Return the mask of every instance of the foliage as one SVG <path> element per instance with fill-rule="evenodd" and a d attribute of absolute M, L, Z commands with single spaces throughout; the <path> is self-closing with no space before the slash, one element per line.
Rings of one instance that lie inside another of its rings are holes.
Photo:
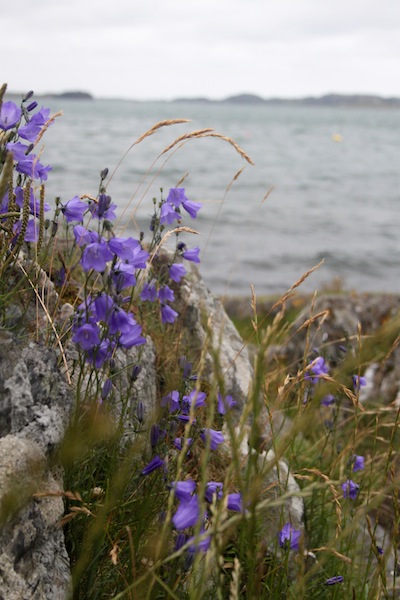
<path fill-rule="evenodd" d="M 98 194 L 55 201 L 54 210 L 45 201 L 45 183 L 52 167 L 43 165 L 34 150 L 57 116 L 38 106 L 30 91 L 18 106 L 4 99 L 4 85 L 0 97 L 0 325 L 57 347 L 76 398 L 74 414 L 59 457 L 65 468 L 65 514 L 62 522 L 72 566 L 74 598 L 289 598 L 390 597 L 395 589 L 399 515 L 395 468 L 398 445 L 398 415 L 396 407 L 362 406 L 359 395 L 366 382 L 362 374 L 368 363 L 389 354 L 397 342 L 398 322 L 389 323 L 369 342 L 358 338 L 358 351 L 354 356 L 346 346 L 339 364 L 331 365 L 323 349 L 307 347 L 301 364 L 266 361 L 270 348 L 293 336 L 292 319 L 285 316 L 285 304 L 295 288 L 273 305 L 274 315 L 259 316 L 253 296 L 254 315 L 248 340 L 254 345 L 255 363 L 253 385 L 238 417 L 238 399 L 225 389 L 216 354 L 214 376 L 206 380 L 203 370 L 205 354 L 215 352 L 209 344 L 195 352 L 182 347 L 182 321 L 175 302 L 192 263 L 200 263 L 199 249 L 182 242 L 181 235 L 197 233 L 184 220 L 195 219 L 202 205 L 189 200 L 181 183 L 153 201 L 149 242 L 142 231 L 137 239 L 116 234 L 116 206 L 107 192 L 108 169 L 101 170 Z M 148 415 L 149 392 L 137 385 L 144 370 L 144 349 L 151 337 L 157 357 L 157 409 Z M 40 303 L 47 317 L 48 331 L 36 331 L 28 308 L 32 298 Z M 57 291 L 57 306 L 50 307 L 38 289 L 44 275 Z M 73 307 L 67 325 L 56 318 L 56 312 L 66 301 Z M 291 511 L 293 497 L 306 506 L 301 521 Z M 393 525 L 383 535 L 380 525 L 384 512 L 389 510 Z M 138 143 L 161 127 L 173 124 L 165 121 L 143 135 Z M 389 561 L 394 561 L 392 581 L 387 579 Z M 225 138 L 246 159 L 246 154 L 230 138 Z M 185 136 L 187 140 L 211 132 L 206 130 Z M 175 241 L 173 251 L 163 249 L 169 239 Z M 321 316 L 310 316 L 308 327 Z M 175 148 L 182 136 L 165 150 Z M 121 355 L 129 358 L 121 368 Z"/>

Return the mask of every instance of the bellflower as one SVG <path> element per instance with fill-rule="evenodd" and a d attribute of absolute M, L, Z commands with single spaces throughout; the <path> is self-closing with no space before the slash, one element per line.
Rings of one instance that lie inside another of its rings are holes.
<path fill-rule="evenodd" d="M 99 219 L 99 220 L 104 219 L 111 221 L 116 219 L 115 209 L 117 208 L 116 204 L 112 203 L 111 197 L 103 193 L 99 195 L 97 202 L 91 201 L 89 205 L 89 209 L 93 217 Z"/>
<path fill-rule="evenodd" d="M 169 412 L 173 412 L 179 409 L 180 407 L 180 396 L 178 390 L 173 390 L 175 391 L 172 391 L 167 395 L 162 398 L 161 402 L 161 406 L 163 407 L 168 406 Z"/>
<path fill-rule="evenodd" d="M 105 362 L 111 359 L 115 344 L 114 344 L 108 340 L 102 340 L 99 346 L 87 351 L 86 359 L 89 363 L 94 365 L 98 369 L 103 366 Z"/>
<path fill-rule="evenodd" d="M 27 124 L 23 126 L 18 129 L 18 133 L 20 137 L 29 141 L 34 142 L 39 134 L 43 127 L 49 119 L 50 115 L 50 109 L 43 108 L 32 116 Z"/>
<path fill-rule="evenodd" d="M 10 101 L 7 101 L 2 103 L 0 111 L 0 129 L 6 131 L 10 129 L 16 125 L 21 118 L 22 112 L 20 108 L 16 106 L 14 102 Z"/>
<path fill-rule="evenodd" d="M 135 269 L 132 265 L 125 263 L 117 262 L 112 269 L 111 276 L 118 294 L 125 288 L 134 286 L 136 284 Z"/>
<path fill-rule="evenodd" d="M 64 205 L 63 204 L 61 210 L 67 222 L 76 221 L 83 222 L 84 215 L 88 208 L 87 203 L 81 200 L 79 196 L 75 196 Z"/>
<path fill-rule="evenodd" d="M 181 500 L 178 508 L 172 519 L 173 524 L 176 530 L 179 531 L 183 530 L 189 527 L 195 526 L 198 521 L 200 514 L 200 509 L 199 500 L 197 494 L 193 494 L 189 501 L 183 501 Z"/>
<path fill-rule="evenodd" d="M 112 253 L 109 249 L 106 243 L 100 242 L 102 243 L 92 243 L 86 246 L 82 253 L 81 262 L 82 267 L 86 273 L 92 269 L 96 271 L 101 272 L 105 270 L 107 263 L 112 260 L 114 255 Z"/>
<path fill-rule="evenodd" d="M 321 403 L 322 406 L 332 406 L 336 401 L 335 397 L 331 394 L 328 394 L 322 398 Z"/>
<path fill-rule="evenodd" d="M 175 495 L 179 500 L 187 502 L 191 500 L 192 496 L 197 484 L 194 480 L 188 479 L 190 480 L 173 482 L 172 486 L 175 491 Z"/>
<path fill-rule="evenodd" d="M 78 246 L 83 246 L 91 243 L 100 242 L 100 237 L 98 233 L 91 231 L 87 229 L 82 225 L 75 225 L 73 228 L 74 238 L 75 236 L 75 241 Z"/>
<path fill-rule="evenodd" d="M 216 450 L 219 444 L 224 443 L 224 437 L 221 431 L 214 430 L 210 428 L 204 428 L 200 434 L 201 440 L 202 438 L 203 443 L 207 444 L 207 439 L 210 439 L 210 450 Z"/>
<path fill-rule="evenodd" d="M 136 323 L 130 327 L 129 331 L 120 335 L 118 342 L 121 347 L 128 349 L 134 346 L 142 345 L 146 343 L 146 339 L 141 335 L 142 331 L 142 327 Z"/>
<path fill-rule="evenodd" d="M 182 278 L 186 273 L 187 272 L 185 268 L 182 264 L 178 263 L 173 263 L 175 264 L 172 264 L 169 270 L 169 275 L 171 279 L 175 282 L 179 283 Z"/>
<path fill-rule="evenodd" d="M 334 576 L 334 577 L 327 579 L 324 583 L 329 586 L 332 585 L 334 585 L 338 583 L 342 583 L 344 581 L 344 577 L 342 576 Z"/>
<path fill-rule="evenodd" d="M 94 311 L 97 319 L 102 321 L 107 322 L 114 306 L 114 301 L 112 297 L 106 293 L 102 292 L 94 299 L 93 303 L 91 298 L 89 304 L 95 305 L 91 307 Z"/>
<path fill-rule="evenodd" d="M 292 550 L 299 550 L 299 540 L 301 536 L 301 531 L 295 529 L 288 521 L 278 534 L 279 546 L 282 548 L 288 548 L 288 547 Z"/>
<path fill-rule="evenodd" d="M 358 393 L 361 387 L 365 387 L 367 385 L 367 381 L 365 377 L 356 375 L 353 375 L 352 379 L 353 383 L 354 391 Z"/>
<path fill-rule="evenodd" d="M 200 263 L 199 255 L 200 249 L 199 247 L 194 247 L 196 248 L 184 250 L 182 254 L 183 257 L 187 260 L 196 263 Z"/>
<path fill-rule="evenodd" d="M 307 370 L 305 374 L 305 379 L 309 380 L 312 384 L 316 384 L 322 376 L 328 373 L 328 367 L 325 362 L 322 356 L 320 356 L 313 361 L 307 366 Z"/>
<path fill-rule="evenodd" d="M 343 494 L 344 498 L 349 498 L 354 501 L 357 497 L 359 489 L 360 486 L 351 480 L 347 480 L 346 482 L 341 485 L 342 491 L 343 489 Z"/>
<path fill-rule="evenodd" d="M 353 472 L 356 472 L 364 469 L 364 457 L 360 455 L 354 455 L 353 458 Z"/>
<path fill-rule="evenodd" d="M 160 216 L 160 224 L 164 225 L 165 224 L 171 225 L 175 220 L 180 220 L 181 216 L 175 209 L 175 208 L 168 203 L 163 203 L 161 207 Z"/>
<path fill-rule="evenodd" d="M 167 285 L 161 287 L 158 292 L 158 299 L 162 302 L 169 302 L 167 301 L 173 302 L 175 299 L 175 295 L 173 290 Z"/>
<path fill-rule="evenodd" d="M 161 308 L 161 317 L 162 323 L 174 323 L 174 322 L 178 316 L 178 313 L 168 305 L 162 305 Z"/>
<path fill-rule="evenodd" d="M 187 200 L 182 202 L 182 205 L 185 210 L 190 216 L 191 218 L 195 219 L 199 210 L 202 208 L 202 204 L 200 203 L 195 202 Z"/>
<path fill-rule="evenodd" d="M 206 530 L 202 526 L 197 537 L 193 536 L 186 542 L 191 544 L 188 548 L 188 552 L 192 553 L 201 552 L 207 552 L 210 546 L 211 542 L 211 535 L 209 534 L 205 536 Z"/>
<path fill-rule="evenodd" d="M 213 500 L 214 495 L 216 496 L 217 500 L 221 500 L 223 496 L 223 484 L 224 483 L 211 481 L 207 483 L 205 493 L 205 498 L 210 504 Z"/>
<path fill-rule="evenodd" d="M 32 219 L 28 221 L 28 222 L 24 237 L 24 242 L 32 242 L 34 243 L 38 241 L 38 224 L 36 220 Z M 14 233 L 18 236 L 21 230 L 21 221 L 18 221 L 14 226 Z"/>
<path fill-rule="evenodd" d="M 171 204 L 176 208 L 179 208 L 184 201 L 188 201 L 188 197 L 187 199 L 185 192 L 185 188 L 171 188 L 169 191 L 166 201 L 167 202 Z"/>
<path fill-rule="evenodd" d="M 91 350 L 100 343 L 99 329 L 97 325 L 92 323 L 85 323 L 76 329 L 72 339 L 74 343 L 78 343 L 83 350 Z"/>
<path fill-rule="evenodd" d="M 156 300 L 157 296 L 157 290 L 154 282 L 148 283 L 146 282 L 143 286 L 143 288 L 140 295 L 140 299 L 143 301 L 148 301 L 153 302 Z"/>
<path fill-rule="evenodd" d="M 175 438 L 173 444 L 174 446 L 177 450 L 181 451 L 183 446 L 184 440 L 184 438 Z M 193 438 L 187 438 L 187 445 L 188 447 L 192 444 L 193 440 Z"/>
<path fill-rule="evenodd" d="M 190 410 L 191 405 L 194 403 L 195 408 L 197 408 L 205 405 L 206 393 L 198 391 L 196 389 L 191 391 L 189 395 L 183 396 L 182 401 L 182 411 L 187 414 Z"/>
<path fill-rule="evenodd" d="M 232 493 L 227 495 L 227 506 L 228 510 L 231 510 L 237 512 L 242 512 L 243 510 L 243 506 L 242 497 L 241 493 Z"/>
<path fill-rule="evenodd" d="M 163 460 L 158 456 L 160 455 L 156 455 L 146 466 L 141 472 L 141 474 L 145 476 L 149 474 L 153 471 L 159 468 L 164 465 L 164 460 Z"/>
<path fill-rule="evenodd" d="M 33 189 L 31 186 L 30 191 L 30 197 L 29 199 L 30 211 L 32 215 L 38 216 L 40 211 L 40 201 L 35 198 Z M 23 207 L 24 199 L 24 194 L 25 190 L 21 186 L 17 186 L 14 191 L 15 193 L 15 201 L 17 205 L 21 208 Z M 49 203 L 44 203 L 44 211 L 47 212 L 51 210 Z"/>
<path fill-rule="evenodd" d="M 134 250 L 138 247 L 141 248 L 139 241 L 134 239 L 131 237 L 127 238 L 121 237 L 115 237 L 110 239 L 108 243 L 110 250 L 120 258 L 120 259 L 130 261 L 133 257 Z"/>
<path fill-rule="evenodd" d="M 237 402 L 233 400 L 232 396 L 228 395 L 224 398 L 219 392 L 218 394 L 218 411 L 220 415 L 225 415 L 227 411 L 237 404 Z"/>

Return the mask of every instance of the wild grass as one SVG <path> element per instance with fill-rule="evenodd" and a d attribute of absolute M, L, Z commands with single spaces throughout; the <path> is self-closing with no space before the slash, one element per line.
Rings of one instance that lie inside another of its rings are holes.
<path fill-rule="evenodd" d="M 137 269 L 137 283 L 124 310 L 134 316 L 153 346 L 155 372 L 152 388 L 136 367 L 149 360 L 144 345 L 126 351 L 127 361 L 121 364 L 116 351 L 101 365 L 92 364 L 83 348 L 72 342 L 79 305 L 95 295 L 112 292 L 107 273 L 82 268 L 82 250 L 71 233 L 71 225 L 62 226 L 62 209 L 58 203 L 55 216 L 49 223 L 44 217 L 44 186 L 40 186 L 39 233 L 37 244 L 25 241 L 32 179 L 16 173 L 11 153 L 2 151 L 1 196 L 8 195 L 8 211 L 1 215 L 1 286 L 0 303 L 1 327 L 56 348 L 74 398 L 74 415 L 55 459 L 63 465 L 65 513 L 61 521 L 72 570 L 72 596 L 75 600 L 176 598 L 186 599 L 381 598 L 398 598 L 399 499 L 398 494 L 399 409 L 396 403 L 360 402 L 360 387 L 354 386 L 352 376 L 361 377 L 370 363 L 385 363 L 398 345 L 398 316 L 367 337 L 358 329 L 344 341 L 346 352 L 324 372 L 316 372 L 316 361 L 328 356 L 329 340 L 315 349 L 313 336 L 329 314 L 311 311 L 299 326 L 296 291 L 317 266 L 312 268 L 265 311 L 260 310 L 254 290 L 250 301 L 253 313 L 250 321 L 241 320 L 243 347 L 230 366 L 232 370 L 242 354 L 252 347 L 252 381 L 246 398 L 237 399 L 241 408 L 221 414 L 219 396 L 230 395 L 221 365 L 219 333 L 209 329 L 207 313 L 202 315 L 203 345 L 186 347 L 188 336 L 184 310 L 173 323 L 163 322 L 158 304 L 141 299 L 142 286 L 153 279 L 164 286 L 167 266 L 172 260 L 164 251 L 165 242 L 197 231 L 181 223 L 166 230 L 158 213 L 166 199 L 154 204 L 155 218 L 146 269 Z M 195 482 L 199 516 L 188 526 L 180 528 L 175 520 L 180 502 L 175 482 Z M 232 147 L 248 162 L 252 160 L 233 140 L 206 128 L 176 137 L 160 154 L 159 158 L 202 136 L 217 137 Z M 195 399 L 187 410 L 170 411 L 164 399 L 174 390 L 181 399 L 192 391 Z M 303 355 L 293 363 L 281 351 L 303 334 Z M 183 122 L 179 119 L 158 124 L 137 138 L 127 152 L 163 127 Z M 281 537 L 286 523 L 300 534 L 297 545 Z M 23 207 L 15 205 L 14 177 L 24 186 Z M 212 447 L 212 437 L 201 434 L 210 429 L 223 433 L 225 442 Z M 102 172 L 98 199 L 117 170 L 109 178 Z M 162 466 L 145 471 L 153 458 L 162 456 Z M 356 456 L 364 458 L 363 469 L 354 471 Z M 219 488 L 207 496 L 208 483 L 219 482 Z M 232 509 L 232 495 L 239 494 L 240 508 Z M 68 303 L 68 317 L 60 321 L 60 310 Z M 110 230 L 109 222 L 97 231 L 105 236 Z M 173 286 L 179 299 L 181 282 Z M 36 494 L 51 494 L 50 490 L 37 490 Z M 22 222 L 16 237 L 15 222 Z M 180 256 L 176 245 L 173 261 Z M 195 404 L 204 392 L 206 400 Z"/>

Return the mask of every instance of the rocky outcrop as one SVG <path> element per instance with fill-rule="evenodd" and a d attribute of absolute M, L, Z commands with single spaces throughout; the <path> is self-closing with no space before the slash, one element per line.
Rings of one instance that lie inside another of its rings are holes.
<path fill-rule="evenodd" d="M 69 560 L 64 543 L 64 537 L 59 522 L 64 510 L 62 495 L 63 486 L 61 470 L 52 464 L 54 451 L 63 439 L 72 407 L 72 398 L 65 380 L 58 368 L 55 352 L 32 342 L 25 343 L 9 333 L 1 332 L 0 357 L 0 515 L 1 522 L 0 541 L 0 598 L 6 600 L 30 598 L 40 600 L 66 599 L 70 584 Z"/>

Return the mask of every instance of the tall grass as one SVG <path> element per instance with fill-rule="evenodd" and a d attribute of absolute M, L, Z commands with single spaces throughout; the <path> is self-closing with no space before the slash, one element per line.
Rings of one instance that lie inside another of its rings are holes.
<path fill-rule="evenodd" d="M 398 343 L 398 317 L 367 338 L 358 330 L 335 365 L 325 361 L 330 341 L 314 349 L 312 333 L 328 316 L 325 312 L 309 315 L 300 326 L 286 315 L 286 303 L 313 270 L 306 273 L 272 307 L 273 316 L 258 313 L 255 292 L 250 300 L 255 314 L 247 324 L 242 353 L 251 347 L 254 358 L 252 384 L 246 398 L 231 398 L 220 364 L 219 332 L 211 331 L 203 314 L 204 344 L 200 347 L 186 346 L 184 313 L 167 320 L 164 306 L 174 307 L 174 300 L 160 300 L 160 290 L 169 284 L 179 300 L 181 282 L 169 280 L 169 266 L 185 259 L 181 236 L 196 234 L 196 230 L 184 224 L 181 205 L 178 223 L 162 220 L 169 196 L 154 200 L 150 242 L 138 240 L 146 266 L 135 266 L 135 281 L 120 289 L 115 277 L 116 255 L 102 269 L 84 260 L 88 242 L 82 243 L 66 217 L 69 203 L 57 202 L 54 217 L 45 219 L 45 189 L 30 174 L 18 171 L 19 158 L 5 147 L 18 137 L 28 100 L 24 99 L 21 116 L 11 129 L 2 129 L 0 196 L 4 200 L 0 217 L 1 326 L 55 347 L 75 398 L 74 414 L 57 458 L 64 467 L 65 514 L 61 522 L 71 563 L 74 599 L 215 598 L 219 599 L 288 598 L 397 598 L 397 554 L 400 517 L 397 486 L 398 408 L 394 404 L 360 403 L 360 379 L 369 363 L 386 361 Z M 119 238 L 110 220 L 100 217 L 93 229 L 93 218 L 117 169 L 109 179 L 106 170 L 101 173 L 98 194 L 77 199 L 76 207 L 92 225 L 92 232 L 108 241 Z M 123 326 L 115 332 L 108 315 L 90 314 L 95 297 L 113 297 L 113 311 L 130 316 L 148 342 L 122 346 Z M 252 161 L 233 140 L 206 128 L 180 136 L 160 152 L 160 158 L 203 136 L 217 137 L 231 146 L 248 162 Z M 306 332 L 303 359 L 291 365 L 274 348 L 283 348 L 299 335 L 299 329 Z M 100 344 L 82 337 L 83 325 L 92 327 L 95 319 L 102 324 L 86 334 L 112 340 L 108 356 L 100 361 Z M 26 238 L 32 212 L 30 193 L 39 190 L 36 240 Z M 154 390 L 143 377 L 151 338 L 155 357 Z M 178 120 L 158 123 L 132 143 L 132 149 L 162 127 L 174 125 Z M 145 284 L 156 286 L 158 297 L 144 298 Z M 48 117 L 36 139 L 35 144 L 55 118 Z M 164 248 L 169 240 L 177 239 L 171 255 Z M 22 188 L 22 206 L 16 203 L 17 186 Z M 215 368 L 210 375 L 204 367 L 210 359 Z M 181 484 L 193 487 L 182 496 Z M 178 517 L 188 519 L 186 527 L 179 524 Z M 188 508 L 195 498 L 198 504 L 193 510 Z"/>

